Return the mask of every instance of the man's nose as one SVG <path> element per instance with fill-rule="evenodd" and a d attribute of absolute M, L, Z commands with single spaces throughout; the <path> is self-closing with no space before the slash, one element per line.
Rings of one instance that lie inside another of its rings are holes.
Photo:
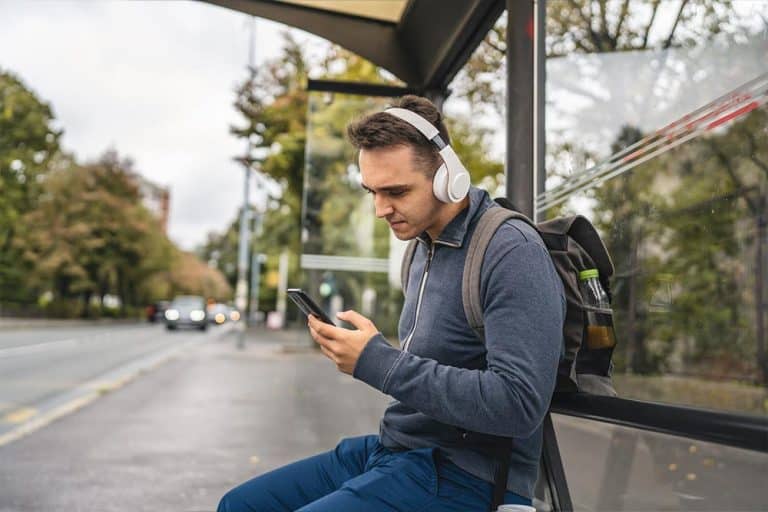
<path fill-rule="evenodd" d="M 379 218 L 385 217 L 389 215 L 394 211 L 391 205 L 383 196 L 379 194 L 375 194 L 374 197 L 375 215 Z"/>

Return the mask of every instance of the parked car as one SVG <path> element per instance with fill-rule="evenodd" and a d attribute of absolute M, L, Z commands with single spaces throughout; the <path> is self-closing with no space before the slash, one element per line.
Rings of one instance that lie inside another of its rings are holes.
<path fill-rule="evenodd" d="M 169 330 L 174 330 L 179 327 L 190 327 L 199 329 L 203 331 L 207 329 L 206 312 L 206 304 L 204 298 L 200 296 L 191 296 L 177 296 L 171 303 L 165 313 L 166 328 Z"/>
<path fill-rule="evenodd" d="M 158 301 L 151 304 L 146 308 L 146 316 L 148 321 L 153 323 L 158 321 L 162 321 L 165 317 L 164 315 L 170 304 L 170 301 Z"/>

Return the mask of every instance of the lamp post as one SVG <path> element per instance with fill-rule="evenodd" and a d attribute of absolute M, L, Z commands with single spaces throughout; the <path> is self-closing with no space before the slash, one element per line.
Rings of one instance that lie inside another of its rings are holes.
<path fill-rule="evenodd" d="M 241 313 L 241 320 L 243 324 L 238 341 L 238 348 L 244 348 L 246 331 L 248 324 L 248 319 L 245 313 L 248 299 L 247 280 L 247 274 L 249 258 L 250 236 L 250 220 L 251 210 L 249 202 L 251 168 L 252 164 L 252 142 L 249 138 L 246 144 L 246 153 L 242 159 L 235 159 L 243 163 L 244 173 L 244 181 L 243 204 L 241 210 L 239 232 L 237 277 L 235 293 L 235 305 Z M 254 59 L 255 17 L 252 17 L 249 45 L 248 69 L 252 81 L 255 75 Z"/>

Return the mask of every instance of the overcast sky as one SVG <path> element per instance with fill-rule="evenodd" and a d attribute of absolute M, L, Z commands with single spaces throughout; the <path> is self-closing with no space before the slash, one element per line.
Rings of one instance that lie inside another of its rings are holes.
<path fill-rule="evenodd" d="M 207 231 L 222 231 L 234 217 L 242 200 L 243 171 L 230 157 L 243 152 L 243 143 L 229 135 L 229 125 L 239 121 L 232 105 L 235 84 L 242 80 L 246 73 L 251 18 L 243 14 L 200 2 L 46 1 L 0 0 L 0 68 L 14 72 L 41 98 L 51 104 L 60 127 L 64 129 L 63 146 L 82 162 L 94 159 L 110 147 L 135 160 L 136 170 L 151 180 L 171 189 L 169 236 L 183 248 L 190 249 L 204 241 Z M 258 18 L 255 49 L 257 63 L 279 55 L 280 33 L 288 27 Z M 300 40 L 317 43 L 319 38 L 294 30 Z"/>

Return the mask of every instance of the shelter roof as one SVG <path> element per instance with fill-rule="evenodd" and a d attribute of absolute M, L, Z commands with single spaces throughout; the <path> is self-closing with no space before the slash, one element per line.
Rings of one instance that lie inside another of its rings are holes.
<path fill-rule="evenodd" d="M 505 0 L 202 0 L 207 2 L 282 23 L 312 33 L 337 44 L 386 69 L 416 91 L 444 91 L 502 12 L 506 4 Z"/>

